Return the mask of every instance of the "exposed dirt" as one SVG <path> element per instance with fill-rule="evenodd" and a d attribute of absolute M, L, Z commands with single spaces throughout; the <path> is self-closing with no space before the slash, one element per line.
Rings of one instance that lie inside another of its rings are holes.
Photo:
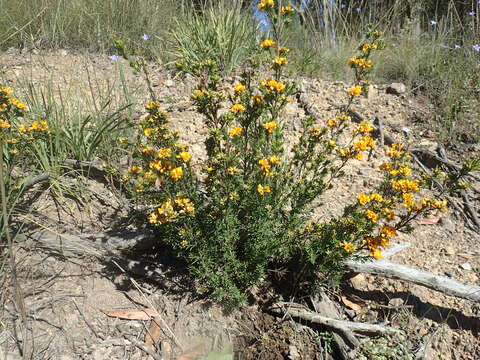
<path fill-rule="evenodd" d="M 194 292 L 192 284 L 180 289 L 175 286 L 161 286 L 144 278 L 132 278 L 109 262 L 100 260 L 87 252 L 84 257 L 65 256 L 60 245 L 56 249 L 41 247 L 38 243 L 26 242 L 17 245 L 18 278 L 24 295 L 28 331 L 27 336 L 34 341 L 33 355 L 39 359 L 140 359 L 147 354 L 136 345 L 142 345 L 151 321 L 120 320 L 106 316 L 101 310 L 152 308 L 158 311 L 161 321 L 158 348 L 164 359 L 178 358 L 182 352 L 204 353 L 218 351 L 207 359 L 326 359 L 325 355 L 332 343 L 323 329 L 266 314 L 257 304 L 231 313 L 226 313 L 217 305 L 212 304 Z M 341 288 L 330 295 L 342 305 L 344 319 L 384 323 L 404 329 L 408 334 L 411 351 L 424 350 L 424 359 L 463 360 L 480 360 L 480 304 L 451 297 L 412 284 L 360 274 L 344 282 Z M 135 92 L 139 114 L 143 103 L 148 98 L 145 86 L 123 61 L 113 62 L 107 56 L 78 54 L 62 51 L 53 53 L 21 54 L 15 52 L 0 54 L 0 81 L 14 87 L 28 81 L 37 87 L 45 86 L 47 82 L 81 98 L 93 88 L 99 91 L 110 89 L 115 99 L 121 99 L 119 69 Z M 401 234 L 397 241 L 411 243 L 410 247 L 394 256 L 391 261 L 417 267 L 473 285 L 480 285 L 480 237 L 460 213 L 452 209 L 439 222 L 428 225 L 417 224 L 414 234 Z M 126 215 L 126 201 L 120 193 L 93 180 L 86 180 L 85 185 L 93 195 L 90 202 L 82 207 L 66 198 L 62 208 L 46 194 L 37 199 L 31 221 L 37 226 L 63 234 L 85 235 L 121 230 L 119 223 Z M 380 115 L 385 132 L 402 142 L 433 151 L 438 145 L 428 119 L 429 114 L 416 98 L 406 94 L 398 96 L 385 93 L 386 86 L 378 86 L 355 106 L 357 111 L 368 119 Z M 156 68 L 152 77 L 155 90 L 165 109 L 169 111 L 173 125 L 198 156 L 204 156 L 204 124 L 190 101 L 190 94 L 195 84 L 192 78 L 181 79 Z M 324 218 L 340 214 L 344 204 L 379 180 L 378 165 L 384 161 L 383 151 L 377 149 L 370 159 L 355 162 L 346 169 L 346 178 L 323 197 L 324 206 L 318 209 L 317 216 Z M 2 309 L 0 313 L 0 359 L 4 351 L 13 359 L 19 358 L 15 339 L 24 336 L 14 331 L 25 327 L 11 284 L 12 276 L 7 276 L 2 287 Z M 337 104 L 343 103 L 346 84 L 315 79 L 300 79 L 321 122 L 335 114 Z M 287 107 L 286 115 L 292 137 L 304 112 L 293 102 Z M 451 155 L 453 161 L 477 149 L 473 144 Z M 469 191 L 475 211 L 479 206 L 478 192 Z M 170 280 L 181 282 L 184 276 L 176 272 Z"/>

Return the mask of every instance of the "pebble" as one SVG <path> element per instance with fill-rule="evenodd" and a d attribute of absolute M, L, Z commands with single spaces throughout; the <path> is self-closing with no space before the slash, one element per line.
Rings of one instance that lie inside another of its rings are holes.
<path fill-rule="evenodd" d="M 464 263 L 459 266 L 464 270 L 467 270 L 468 271 L 472 270 L 472 266 L 468 263 Z"/>

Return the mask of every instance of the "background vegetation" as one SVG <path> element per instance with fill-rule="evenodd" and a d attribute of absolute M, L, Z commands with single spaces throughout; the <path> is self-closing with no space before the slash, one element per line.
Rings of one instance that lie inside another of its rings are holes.
<path fill-rule="evenodd" d="M 478 139 L 478 111 L 480 92 L 479 34 L 480 26 L 479 4 L 477 0 L 343 0 L 296 0 L 298 15 L 290 30 L 288 46 L 294 50 L 294 72 L 346 80 L 345 59 L 352 46 L 357 44 L 368 23 L 374 23 L 385 32 L 391 45 L 382 55 L 382 60 L 374 75 L 374 81 L 381 82 L 403 81 L 416 93 L 426 96 L 433 109 L 432 122 L 442 140 L 459 139 L 475 143 Z M 257 37 L 269 30 L 254 13 L 251 0 L 184 0 L 180 1 L 164 0 L 62 0 L 18 1 L 0 0 L 0 7 L 3 11 L 0 20 L 0 50 L 6 50 L 12 47 L 28 50 L 65 48 L 93 52 L 114 53 L 112 34 L 120 34 L 138 52 L 165 65 L 171 64 L 178 59 L 192 61 L 205 56 L 215 56 L 228 71 L 244 61 L 253 48 Z M 149 46 L 145 47 L 137 41 L 144 34 L 150 34 Z"/>

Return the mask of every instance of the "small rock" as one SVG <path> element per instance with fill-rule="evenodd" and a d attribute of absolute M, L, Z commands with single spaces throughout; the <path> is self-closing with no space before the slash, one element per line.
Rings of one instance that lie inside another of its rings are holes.
<path fill-rule="evenodd" d="M 453 246 L 448 246 L 447 248 L 446 246 L 445 252 L 446 250 L 446 254 L 450 255 L 454 255 L 456 253 L 455 248 L 451 247 Z M 443 220 L 444 220 L 442 217 L 441 221 L 443 224 Z"/>
<path fill-rule="evenodd" d="M 464 263 L 459 266 L 464 270 L 467 270 L 468 271 L 472 270 L 472 266 L 468 263 Z"/>
<path fill-rule="evenodd" d="M 444 227 L 449 228 L 453 226 L 453 224 L 452 220 L 447 217 L 442 217 L 440 220 L 440 224 Z M 448 249 L 447 252 L 448 254 Z"/>
<path fill-rule="evenodd" d="M 165 81 L 164 84 L 166 87 L 170 87 L 174 86 L 174 84 L 173 80 L 169 79 Z"/>
<path fill-rule="evenodd" d="M 387 87 L 386 92 L 387 94 L 391 94 L 399 96 L 400 95 L 405 93 L 407 89 L 405 85 L 402 83 L 393 83 Z"/>
<path fill-rule="evenodd" d="M 64 50 L 60 50 L 59 53 L 62 57 L 64 57 L 68 55 L 68 51 L 63 49 Z"/>
<path fill-rule="evenodd" d="M 366 279 L 364 274 L 359 274 L 353 277 L 349 280 L 352 285 L 352 287 L 358 290 L 364 288 L 366 284 Z"/>
<path fill-rule="evenodd" d="M 289 348 L 289 353 L 288 358 L 292 360 L 300 359 L 300 355 L 296 346 L 292 345 L 290 345 Z"/>
<path fill-rule="evenodd" d="M 378 90 L 373 86 L 369 86 L 367 95 L 367 99 L 371 101 L 377 99 L 379 94 Z"/>

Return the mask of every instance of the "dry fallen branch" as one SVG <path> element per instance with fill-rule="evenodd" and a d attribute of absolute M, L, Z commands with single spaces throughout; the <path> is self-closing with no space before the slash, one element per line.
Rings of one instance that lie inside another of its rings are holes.
<path fill-rule="evenodd" d="M 374 324 L 355 322 L 344 320 L 340 320 L 320 315 L 307 309 L 299 304 L 283 302 L 280 302 L 273 305 L 270 310 L 275 313 L 280 314 L 285 314 L 331 328 L 341 332 L 353 332 L 374 334 L 401 333 L 401 330 L 391 327 Z"/>
<path fill-rule="evenodd" d="M 424 286 L 431 289 L 442 292 L 448 295 L 475 301 L 480 301 L 480 287 L 468 285 L 455 280 L 444 277 L 419 269 L 399 264 L 394 263 L 384 260 L 379 260 L 367 262 L 361 262 L 349 260 L 344 263 L 350 270 L 355 272 L 368 273 L 390 278 L 397 279 Z"/>

